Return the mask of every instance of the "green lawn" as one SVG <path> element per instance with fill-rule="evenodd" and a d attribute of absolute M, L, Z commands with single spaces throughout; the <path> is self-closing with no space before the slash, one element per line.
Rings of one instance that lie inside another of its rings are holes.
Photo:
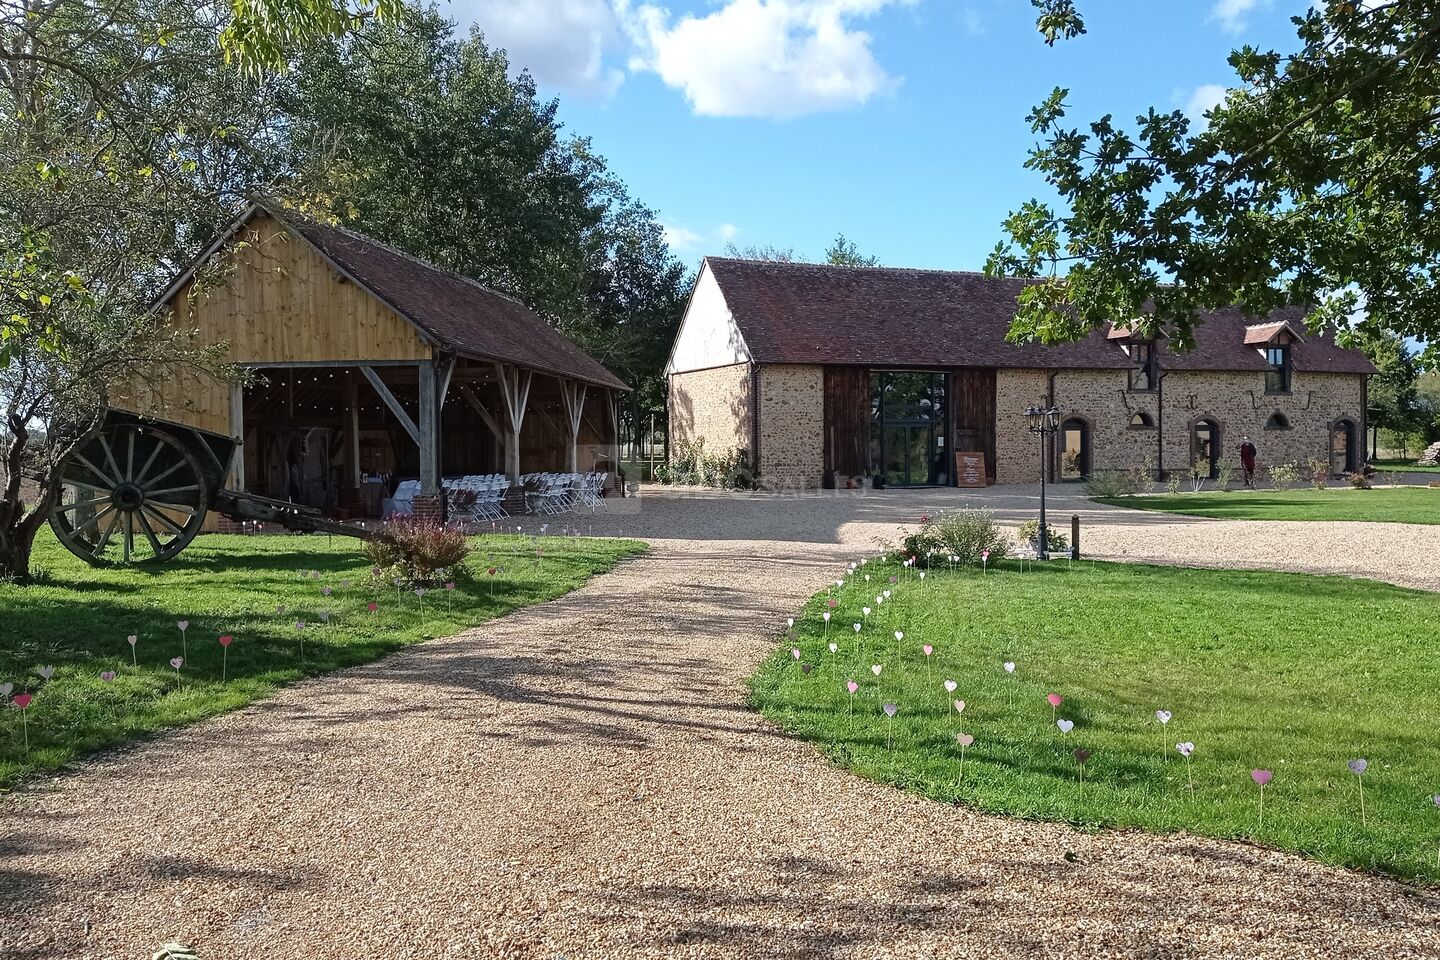
<path fill-rule="evenodd" d="M 861 567 L 875 578 L 837 591 L 838 606 L 828 633 L 820 618 L 829 594 L 814 597 L 796 624 L 798 662 L 788 640 L 751 678 L 752 701 L 763 714 L 859 774 L 940 800 L 1023 817 L 1251 839 L 1330 861 L 1440 883 L 1440 722 L 1440 659 L 1434 655 L 1440 596 L 1375 583 L 1299 575 L 1083 563 L 996 571 L 933 572 L 922 582 L 901 571 L 892 597 L 864 619 L 860 611 L 897 567 L 873 562 Z M 1046 698 L 1052 691 L 1065 698 L 1056 715 L 1076 724 L 1069 735 L 1058 729 Z M 1346 763 L 1361 757 L 1369 763 L 1363 782 L 1366 823 L 1361 824 L 1360 783 Z M 1261 824 L 1260 795 L 1250 771 L 1272 769 Z M 1177 742 L 1193 742 L 1193 798 Z M 974 742 L 962 757 L 955 737 L 962 722 Z M 1076 748 L 1092 751 L 1080 785 Z M 1156 710 L 1173 712 L 1168 727 L 1158 724 Z M 862 618 L 867 623 L 858 640 L 850 625 Z M 881 710 L 886 702 L 899 707 L 892 721 Z M 962 715 L 951 704 L 952 696 L 966 701 Z"/>
<path fill-rule="evenodd" d="M 296 679 L 371 660 L 426 637 L 447 635 L 520 607 L 560 596 L 645 546 L 633 541 L 547 537 L 537 566 L 534 540 L 515 536 L 480 536 L 468 563 L 475 579 L 457 578 L 455 591 L 436 590 L 418 598 L 413 591 L 374 584 L 359 541 L 321 536 L 203 536 L 170 564 L 94 570 L 64 551 L 46 529 L 37 545 L 34 561 L 45 576 L 29 588 L 0 583 L 0 682 L 15 685 L 10 700 L 0 712 L 0 785 L 60 765 L 89 750 L 125 742 L 161 728 L 192 722 L 251 702 Z M 188 620 L 183 665 L 177 674 L 168 661 L 182 653 L 181 619 Z M 28 689 L 34 697 L 23 717 L 12 698 Z M 222 633 L 234 636 L 227 654 L 217 642 Z M 54 666 L 54 677 L 45 682 L 37 671 Z M 100 677 L 107 670 L 118 674 L 110 683 Z M 139 638 L 133 652 L 127 641 L 132 634 Z"/>
<path fill-rule="evenodd" d="M 1097 498 L 1099 502 L 1124 507 L 1205 517 L 1254 520 L 1363 521 L 1425 524 L 1440 524 L 1440 489 L 1421 487 L 1376 488 L 1367 491 L 1336 486 L 1325 490 L 1307 489 L 1208 492 Z"/>
<path fill-rule="evenodd" d="M 1413 460 L 1381 459 L 1368 461 L 1377 471 L 1388 472 L 1407 472 L 1440 474 L 1440 466 L 1415 466 Z"/>

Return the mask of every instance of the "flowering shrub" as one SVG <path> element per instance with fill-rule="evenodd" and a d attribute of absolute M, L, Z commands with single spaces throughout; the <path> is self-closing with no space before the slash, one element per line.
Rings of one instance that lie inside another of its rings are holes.
<path fill-rule="evenodd" d="M 656 481 L 665 484 L 700 485 L 732 489 L 748 489 L 754 486 L 754 476 L 746 450 L 733 450 L 725 455 L 713 455 L 705 453 L 703 437 L 695 441 L 683 440 L 676 443 L 668 462 L 657 466 L 653 475 Z"/>
<path fill-rule="evenodd" d="M 980 564 L 982 553 L 988 550 L 990 561 L 1001 560 L 1014 549 L 1012 542 L 999 526 L 991 512 L 984 510 L 963 509 L 920 518 L 920 528 L 905 535 L 900 546 L 906 556 L 918 557 L 918 564 L 925 565 L 932 561 L 937 564 L 954 562 L 968 564 Z"/>
<path fill-rule="evenodd" d="M 1288 463 L 1277 463 L 1271 467 L 1269 473 L 1272 486 L 1276 489 L 1283 489 L 1294 485 L 1300 478 L 1300 471 L 1297 465 Z"/>
<path fill-rule="evenodd" d="M 434 582 L 438 571 L 452 571 L 461 567 L 470 550 L 466 537 L 459 529 L 442 525 L 434 521 L 402 516 L 387 522 L 376 536 L 365 543 L 365 554 L 372 564 L 389 574 L 393 572 L 411 582 Z"/>
<path fill-rule="evenodd" d="M 1314 458 L 1309 461 L 1309 470 L 1311 482 L 1316 489 L 1325 489 L 1328 485 L 1330 474 L 1330 465 L 1327 459 Z"/>
<path fill-rule="evenodd" d="M 1353 489 L 1371 489 L 1373 485 L 1371 476 L 1362 470 L 1346 473 L 1346 479 Z"/>

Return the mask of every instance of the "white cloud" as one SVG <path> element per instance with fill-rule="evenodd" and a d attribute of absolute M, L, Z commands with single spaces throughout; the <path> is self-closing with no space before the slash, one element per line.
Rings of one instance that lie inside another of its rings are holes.
<path fill-rule="evenodd" d="M 1227 92 L 1224 86 L 1216 84 L 1203 84 L 1194 90 L 1182 111 L 1195 123 L 1204 123 L 1206 112 L 1224 102 Z"/>
<path fill-rule="evenodd" d="M 740 231 L 734 224 L 725 223 L 711 231 L 702 233 L 676 223 L 662 220 L 661 225 L 665 241 L 675 253 L 712 252 L 725 243 L 731 242 Z"/>
<path fill-rule="evenodd" d="M 630 67 L 655 72 L 666 84 L 682 91 L 696 114 L 707 116 L 789 118 L 809 113 L 853 108 L 896 88 L 900 81 L 881 66 L 871 48 L 871 35 L 856 28 L 855 23 L 893 6 L 912 6 L 921 0 L 731 0 L 704 16 L 673 14 L 649 2 L 631 9 L 630 0 L 614 0 L 639 50 Z"/>
<path fill-rule="evenodd" d="M 1223 29 L 1229 32 L 1236 33 L 1244 29 L 1250 13 L 1263 6 L 1269 7 L 1270 0 L 1216 0 L 1209 17 L 1219 22 Z"/>
<path fill-rule="evenodd" d="M 541 86 L 562 92 L 603 98 L 613 94 L 623 81 L 625 72 L 610 59 L 619 54 L 625 38 L 610 0 L 455 0 L 452 13 L 461 24 L 476 23 L 492 46 L 506 49 L 514 73 L 527 68 Z"/>
<path fill-rule="evenodd" d="M 977 36 L 986 32 L 985 18 L 980 10 L 976 7 L 967 5 L 961 8 L 960 17 L 962 26 L 966 33 L 973 36 Z"/>

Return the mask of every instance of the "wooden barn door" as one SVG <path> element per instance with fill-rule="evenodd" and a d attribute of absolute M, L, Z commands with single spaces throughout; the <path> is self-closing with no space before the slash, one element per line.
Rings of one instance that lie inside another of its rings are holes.
<path fill-rule="evenodd" d="M 954 445 L 950 453 L 975 451 L 985 454 L 986 482 L 993 485 L 996 478 L 996 373 L 994 369 L 955 368 L 951 375 L 951 420 Z"/>
<path fill-rule="evenodd" d="M 838 484 L 843 485 L 846 478 L 857 477 L 867 472 L 870 466 L 870 386 L 868 369 L 861 367 L 827 366 L 824 371 L 824 429 L 825 469 L 834 471 Z"/>

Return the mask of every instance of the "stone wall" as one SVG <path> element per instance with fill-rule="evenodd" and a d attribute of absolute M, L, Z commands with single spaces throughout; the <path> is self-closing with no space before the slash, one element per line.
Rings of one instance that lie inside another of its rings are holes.
<path fill-rule="evenodd" d="M 681 441 L 695 441 L 703 438 L 706 452 L 717 455 L 725 455 L 737 449 L 749 450 L 751 443 L 750 399 L 751 383 L 749 364 L 735 364 L 705 370 L 672 374 L 669 379 L 669 441 L 673 452 Z"/>
<path fill-rule="evenodd" d="M 1238 448 L 1245 434 L 1256 444 L 1261 466 L 1329 457 L 1332 424 L 1343 417 L 1355 422 L 1355 442 L 1363 446 L 1363 376 L 1296 371 L 1290 395 L 1265 395 L 1263 373 L 1196 372 L 1172 371 L 1165 373 L 1163 421 L 1156 393 L 1132 393 L 1127 390 L 1127 372 L 1061 370 L 1054 376 L 1055 401 L 1062 419 L 1077 417 L 1089 422 L 1092 469 L 1125 469 L 1149 459 L 1162 460 L 1165 470 L 1188 472 L 1191 462 L 1192 426 L 1204 418 L 1218 423 L 1221 463 L 1239 471 Z M 1000 370 L 997 376 L 997 480 L 1001 483 L 1029 483 L 1039 478 L 1038 440 L 1029 431 L 1023 409 L 1046 401 L 1049 372 L 1032 370 Z M 1278 412 L 1288 424 L 1288 429 L 1269 429 L 1265 424 Z M 1132 426 L 1132 419 L 1138 411 L 1148 418 L 1151 426 Z M 1163 424 L 1163 458 L 1157 445 Z"/>
<path fill-rule="evenodd" d="M 796 487 L 811 489 L 819 487 L 824 469 L 824 382 L 823 367 L 816 365 L 763 366 L 760 371 L 759 463 L 758 468 L 760 483 L 766 488 Z"/>

